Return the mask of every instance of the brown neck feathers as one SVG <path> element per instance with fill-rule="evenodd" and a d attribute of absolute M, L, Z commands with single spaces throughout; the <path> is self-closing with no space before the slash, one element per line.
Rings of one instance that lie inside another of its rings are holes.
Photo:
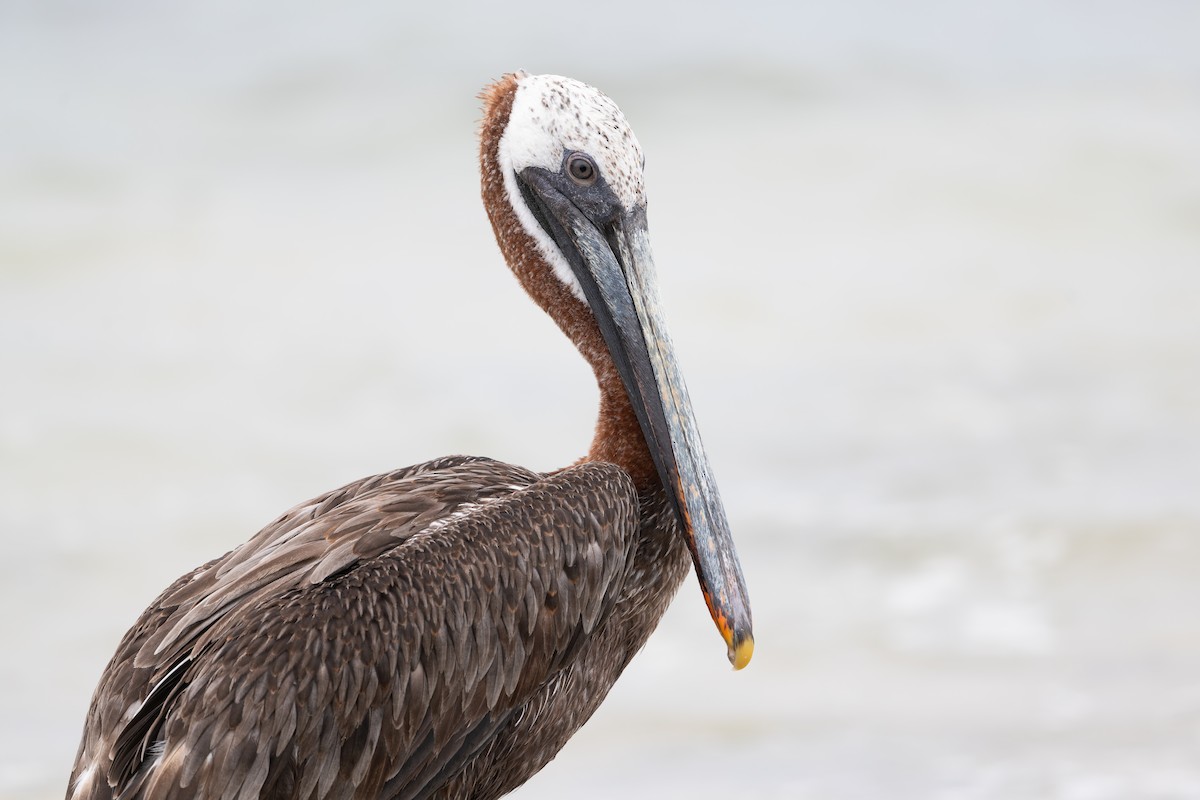
<path fill-rule="evenodd" d="M 509 120 L 519 77 L 510 73 L 485 89 L 480 97 L 484 105 L 480 153 L 482 197 L 499 246 L 508 264 L 525 290 L 554 320 L 593 368 L 600 392 L 600 409 L 594 438 L 589 453 L 583 460 L 615 463 L 626 470 L 640 489 L 650 488 L 660 481 L 627 393 L 592 312 L 555 276 L 552 268 L 541 255 L 534 240 L 521 224 L 506 193 L 499 157 L 500 142 Z"/>

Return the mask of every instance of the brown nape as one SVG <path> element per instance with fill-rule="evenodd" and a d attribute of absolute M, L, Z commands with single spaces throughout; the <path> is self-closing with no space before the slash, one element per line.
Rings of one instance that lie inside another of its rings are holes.
<path fill-rule="evenodd" d="M 600 407 L 595 434 L 589 453 L 582 461 L 602 461 L 617 464 L 629 472 L 639 490 L 649 489 L 661 483 L 621 378 L 590 309 L 556 278 L 551 267 L 540 254 L 534 241 L 521 225 L 507 195 L 499 159 L 499 145 L 509 120 L 519 76 L 509 73 L 488 87 L 479 95 L 485 107 L 480 136 L 481 195 L 499 246 L 508 264 L 526 291 L 555 321 L 593 368 L 600 392 Z"/>

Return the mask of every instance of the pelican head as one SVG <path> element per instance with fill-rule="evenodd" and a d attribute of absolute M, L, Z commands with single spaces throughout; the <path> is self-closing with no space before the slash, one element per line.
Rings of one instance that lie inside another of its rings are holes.
<path fill-rule="evenodd" d="M 520 281 L 577 344 L 602 379 L 614 366 L 636 416 L 656 473 L 675 509 L 711 614 L 726 643 L 731 662 L 739 669 L 749 661 L 754 646 L 748 597 L 723 506 L 700 439 L 687 392 L 659 304 L 647 225 L 643 151 L 616 103 L 595 88 L 565 77 L 521 74 L 507 76 L 487 91 L 483 141 L 484 197 L 499 241 Z M 502 188 L 503 199 L 488 195 Z"/>

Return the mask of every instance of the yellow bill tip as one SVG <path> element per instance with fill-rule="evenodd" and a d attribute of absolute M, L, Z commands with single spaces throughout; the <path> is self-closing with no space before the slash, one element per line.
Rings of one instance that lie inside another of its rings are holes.
<path fill-rule="evenodd" d="M 752 636 L 746 638 L 735 645 L 731 643 L 729 647 L 728 657 L 735 671 L 743 669 L 750 661 L 752 657 L 754 648 L 754 641 Z"/>
<path fill-rule="evenodd" d="M 745 626 L 732 626 L 729 619 L 725 613 L 714 606 L 709 593 L 705 590 L 704 595 L 717 628 L 727 645 L 727 652 L 728 658 L 735 670 L 741 670 L 749 663 L 752 657 L 754 648 L 754 637 L 748 621 Z"/>

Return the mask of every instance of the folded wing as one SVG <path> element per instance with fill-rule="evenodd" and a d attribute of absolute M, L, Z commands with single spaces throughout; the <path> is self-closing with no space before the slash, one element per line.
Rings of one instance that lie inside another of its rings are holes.
<path fill-rule="evenodd" d="M 580 644 L 614 603 L 630 559 L 637 523 L 637 496 L 625 472 L 609 464 L 582 464 L 547 477 L 492 460 L 457 457 L 359 481 L 292 510 L 234 551 L 181 578 L 155 601 L 121 643 L 96 692 L 67 797 L 173 798 L 356 797 L 425 798 L 469 761 L 534 693 L 570 663 Z"/>

